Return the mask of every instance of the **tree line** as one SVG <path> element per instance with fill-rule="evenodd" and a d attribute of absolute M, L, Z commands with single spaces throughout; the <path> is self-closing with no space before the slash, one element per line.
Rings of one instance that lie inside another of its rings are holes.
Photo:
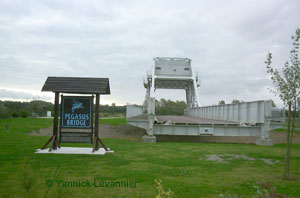
<path fill-rule="evenodd" d="M 26 117 L 44 117 L 47 115 L 47 111 L 51 111 L 53 116 L 53 111 L 54 107 L 53 103 L 40 100 L 34 100 L 29 102 L 11 101 L 0 101 L 0 118 Z M 184 110 L 187 106 L 184 101 L 175 101 L 163 99 L 159 99 L 161 100 L 156 100 L 156 115 L 184 115 Z M 105 117 L 110 116 L 125 116 L 126 112 L 126 106 L 117 106 L 114 104 L 112 105 L 100 105 L 100 114 Z M 94 107 L 95 110 L 95 104 Z"/>
<path fill-rule="evenodd" d="M 29 102 L 11 101 L 1 101 L 0 99 L 0 118 L 4 118 L 25 117 L 43 117 L 47 116 L 47 111 L 51 111 L 53 116 L 54 105 L 53 103 L 40 100 L 34 100 Z M 123 115 L 125 115 L 126 111 L 126 106 L 119 106 L 111 105 L 113 106 L 105 105 L 100 105 L 101 112 L 102 116 Z M 94 108 L 95 110 L 95 106 L 94 104 Z"/>
<path fill-rule="evenodd" d="M 47 111 L 53 111 L 53 105 L 52 103 L 39 100 L 36 100 L 28 102 L 10 101 L 0 101 L 0 118 L 19 117 L 26 117 L 30 116 L 33 117 L 37 117 L 46 116 Z"/>

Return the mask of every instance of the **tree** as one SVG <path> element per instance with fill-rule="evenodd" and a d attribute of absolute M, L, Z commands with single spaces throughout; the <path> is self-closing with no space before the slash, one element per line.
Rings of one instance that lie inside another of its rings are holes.
<path fill-rule="evenodd" d="M 269 52 L 267 55 L 267 60 L 265 61 L 267 72 L 270 76 L 275 89 L 270 90 L 276 95 L 279 96 L 284 103 L 288 108 L 288 128 L 286 144 L 286 151 L 285 164 L 284 177 L 289 179 L 290 160 L 290 156 L 292 140 L 294 124 L 295 120 L 295 114 L 297 107 L 297 99 L 300 93 L 300 67 L 298 55 L 299 51 L 298 52 L 299 47 L 300 31 L 298 27 L 295 35 L 291 37 L 293 41 L 293 47 L 290 53 L 290 60 L 285 63 L 282 69 L 282 76 L 278 70 L 271 67 L 272 59 L 272 54 Z M 291 131 L 291 121 L 292 113 L 291 115 L 292 107 L 294 109 L 292 129 Z"/>
<path fill-rule="evenodd" d="M 53 105 L 52 103 L 39 100 L 35 100 L 37 101 L 26 102 L 10 101 L 0 101 L 0 104 L 5 107 L 5 108 L 8 113 L 9 114 L 5 114 L 7 118 L 8 117 L 16 117 L 20 116 L 19 113 L 22 110 L 27 110 L 25 111 L 30 112 L 31 115 L 40 116 L 46 116 L 46 112 L 49 111 L 51 111 L 53 109 Z"/>
<path fill-rule="evenodd" d="M 183 115 L 184 113 L 184 109 L 188 108 L 187 107 L 186 103 L 183 101 L 175 101 L 167 100 L 163 98 L 158 101 L 157 99 L 155 105 L 156 105 L 155 110 L 156 114 L 159 115 Z"/>
<path fill-rule="evenodd" d="M 236 99 L 235 99 L 233 99 L 231 103 L 234 104 L 242 103 L 238 100 Z"/>
<path fill-rule="evenodd" d="M 39 100 L 35 100 L 28 103 L 28 109 L 31 115 L 31 116 L 35 117 L 36 116 L 46 116 L 46 112 L 49 111 L 51 111 L 53 109 L 53 105 L 52 103 Z"/>
<path fill-rule="evenodd" d="M 221 100 L 217 103 L 220 105 L 226 104 L 225 103 L 225 101 L 223 100 Z"/>
<path fill-rule="evenodd" d="M 19 112 L 19 116 L 24 118 L 28 117 L 29 113 L 29 112 L 23 109 Z"/>
<path fill-rule="evenodd" d="M 9 115 L 9 110 L 4 104 L 0 103 L 0 118 L 7 118 Z"/>
<path fill-rule="evenodd" d="M 274 101 L 272 100 L 271 99 L 272 103 L 272 107 L 275 108 L 276 108 L 276 105 Z"/>

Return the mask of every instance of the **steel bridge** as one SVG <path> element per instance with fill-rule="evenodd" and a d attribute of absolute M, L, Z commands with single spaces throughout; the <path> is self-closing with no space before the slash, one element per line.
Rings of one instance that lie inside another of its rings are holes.
<path fill-rule="evenodd" d="M 156 135 L 169 135 L 210 136 L 257 136 L 256 144 L 263 145 L 272 145 L 272 141 L 269 137 L 269 131 L 283 126 L 285 119 L 284 110 L 273 109 L 271 100 L 265 100 L 248 102 L 244 102 L 236 104 L 228 104 L 200 107 L 198 100 L 198 93 L 197 89 L 200 85 L 198 75 L 194 75 L 191 65 L 191 59 L 187 58 L 174 58 L 158 57 L 153 59 L 152 72 L 147 72 L 146 79 L 144 79 L 144 86 L 146 89 L 146 94 L 144 102 L 142 106 L 131 105 L 127 105 L 126 119 L 128 124 L 145 129 L 148 135 L 143 137 L 144 142 L 156 142 Z M 153 97 L 155 89 L 183 89 L 186 93 L 187 108 L 184 112 L 184 116 L 167 116 L 155 115 L 155 98 Z"/>

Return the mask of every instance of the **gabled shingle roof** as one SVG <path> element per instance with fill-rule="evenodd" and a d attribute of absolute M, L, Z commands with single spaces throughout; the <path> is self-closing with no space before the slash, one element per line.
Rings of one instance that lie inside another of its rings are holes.
<path fill-rule="evenodd" d="M 109 78 L 92 78 L 70 77 L 48 77 L 42 89 L 42 91 L 48 91 L 66 93 L 70 93 L 89 94 L 110 94 Z"/>

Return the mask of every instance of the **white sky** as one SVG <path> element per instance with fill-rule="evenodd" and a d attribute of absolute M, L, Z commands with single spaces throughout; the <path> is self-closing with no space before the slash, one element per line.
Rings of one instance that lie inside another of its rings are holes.
<path fill-rule="evenodd" d="M 101 104 L 110 104 L 114 101 L 117 105 L 129 103 L 141 104 L 144 98 L 145 92 L 143 85 L 143 78 L 151 66 L 153 57 L 184 57 L 191 58 L 193 71 L 198 71 L 202 84 L 199 90 L 199 100 L 202 105 L 208 105 L 217 104 L 219 100 L 224 99 L 227 104 L 234 99 L 249 101 L 265 99 L 273 99 L 278 106 L 282 107 L 282 103 L 267 88 L 273 86 L 267 74 L 264 62 L 268 51 L 273 53 L 275 68 L 281 68 L 289 56 L 289 52 L 292 46 L 290 37 L 300 25 L 300 0 L 278 0 L 194 1 L 184 0 L 180 1 L 172 0 L 148 1 L 144 0 L 122 1 L 111 0 L 101 1 L 59 0 L 55 1 L 49 0 L 19 0 L 0 0 L 0 100 L 8 99 L 21 100 L 41 99 L 53 101 L 53 94 L 40 91 L 45 81 L 47 76 L 110 77 L 111 95 L 101 97 Z M 184 91 L 157 90 L 157 96 L 175 100 L 185 100 Z"/>

